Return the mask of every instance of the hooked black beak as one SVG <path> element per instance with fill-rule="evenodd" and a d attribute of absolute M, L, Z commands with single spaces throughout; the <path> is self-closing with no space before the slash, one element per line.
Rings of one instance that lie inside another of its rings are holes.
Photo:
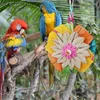
<path fill-rule="evenodd" d="M 44 6 L 40 5 L 40 12 L 43 12 L 42 7 Z"/>
<path fill-rule="evenodd" d="M 41 14 L 43 12 L 41 8 L 40 10 Z"/>

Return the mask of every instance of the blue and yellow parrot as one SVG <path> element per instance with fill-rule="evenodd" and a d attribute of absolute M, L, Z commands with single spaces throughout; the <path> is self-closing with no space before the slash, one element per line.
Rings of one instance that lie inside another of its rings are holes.
<path fill-rule="evenodd" d="M 61 24 L 62 24 L 62 17 L 55 7 L 55 5 L 51 2 L 47 0 L 46 0 L 42 2 L 40 6 L 40 11 L 41 9 L 42 14 L 40 18 L 40 34 L 42 38 L 43 42 L 46 38 L 46 36 L 47 38 L 49 34 L 53 29 Z"/>
<path fill-rule="evenodd" d="M 11 56 L 19 52 L 18 50 L 20 46 L 21 47 L 26 46 L 26 42 L 24 32 L 28 27 L 27 23 L 23 20 L 17 19 L 15 19 L 11 24 L 2 41 L 0 44 L 0 100 L 2 100 L 2 88 L 4 79 L 4 75 L 6 64 L 5 57 L 7 60 L 11 58 Z"/>
<path fill-rule="evenodd" d="M 55 7 L 55 5 L 51 2 L 47 0 L 45 0 L 41 3 L 40 8 L 42 14 L 40 18 L 40 34 L 42 38 L 42 42 L 43 41 L 47 40 L 47 36 L 48 37 L 50 32 L 53 31 L 54 28 L 62 24 L 62 17 Z M 54 80 L 54 75 L 53 77 L 54 72 L 54 68 L 52 64 L 50 62 L 49 69 L 49 85 L 51 85 L 52 84 Z"/>

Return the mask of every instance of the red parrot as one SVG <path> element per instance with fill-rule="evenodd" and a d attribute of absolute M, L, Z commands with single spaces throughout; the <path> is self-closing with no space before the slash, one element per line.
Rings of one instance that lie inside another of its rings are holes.
<path fill-rule="evenodd" d="M 24 31 L 28 28 L 28 27 L 27 23 L 23 20 L 17 19 L 15 19 L 11 24 L 4 37 L 3 40 L 9 40 L 9 37 L 11 39 L 12 37 L 14 41 L 15 40 L 14 37 L 18 37 L 22 36 L 25 37 Z M 7 52 L 8 56 L 9 57 L 12 53 L 13 52 L 14 53 L 15 52 L 16 54 L 17 50 L 17 46 L 18 42 L 17 44 L 17 38 L 16 40 L 13 44 L 9 43 L 8 46 L 8 47 L 12 46 L 15 47 L 11 49 L 10 47 L 8 54 Z M 24 44 L 20 44 L 20 43 L 18 44 L 23 46 L 26 45 L 26 42 L 21 42 Z M 24 38 L 23 37 L 23 39 L 24 39 Z M 19 39 L 19 41 L 20 41 L 20 40 Z M 12 42 L 12 41 L 11 40 L 11 42 Z M 14 48 L 15 48 L 15 49 L 14 50 Z"/>
<path fill-rule="evenodd" d="M 2 100 L 2 89 L 4 78 L 4 73 L 6 65 L 5 58 L 9 59 L 11 56 L 12 55 L 18 52 L 18 49 L 21 47 L 26 46 L 26 42 L 25 38 L 24 31 L 27 30 L 28 26 L 26 22 L 23 20 L 19 19 L 15 19 L 11 24 L 4 37 L 2 40 L 2 42 L 0 44 L 0 100 Z"/>
<path fill-rule="evenodd" d="M 22 29 L 26 30 L 28 27 L 27 23 L 23 20 L 17 19 L 15 19 L 11 24 L 4 37 L 3 39 L 4 41 L 7 37 L 12 36 L 19 34 L 21 33 L 19 33 Z"/>

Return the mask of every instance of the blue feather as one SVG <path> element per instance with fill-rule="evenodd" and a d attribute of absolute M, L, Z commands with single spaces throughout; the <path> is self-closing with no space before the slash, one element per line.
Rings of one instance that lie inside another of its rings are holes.
<path fill-rule="evenodd" d="M 17 37 L 22 39 L 22 43 L 21 44 L 17 46 L 13 46 L 13 50 L 15 51 L 16 50 L 20 47 L 25 47 L 27 45 L 26 40 L 25 38 L 19 37 Z M 11 48 L 12 48 L 12 47 L 11 46 Z"/>
<path fill-rule="evenodd" d="M 20 47 L 25 47 L 27 43 L 26 44 L 26 39 L 24 38 L 21 39 L 23 40 L 22 43 L 18 46 L 13 46 L 13 50 L 15 51 L 16 50 Z"/>
<path fill-rule="evenodd" d="M 52 2 L 45 0 L 41 3 L 40 8 L 42 11 L 42 6 L 45 6 L 46 10 L 49 14 L 51 13 L 55 13 L 56 17 L 56 18 L 55 21 L 56 19 L 55 23 L 55 27 L 60 26 L 58 25 L 62 24 L 62 17 L 58 11 L 57 11 L 55 6 Z M 42 15 L 40 18 L 40 34 L 42 38 L 43 42 L 45 40 L 46 34 L 46 27 L 45 18 L 43 14 Z"/>
<path fill-rule="evenodd" d="M 48 13 L 58 12 L 57 11 L 55 7 L 54 3 L 53 3 L 49 1 L 43 1 L 40 6 L 40 10 L 42 7 L 43 6 L 45 6 L 47 11 L 48 11 Z"/>
<path fill-rule="evenodd" d="M 0 62 L 1 70 L 4 71 L 5 67 L 5 60 L 6 50 L 5 46 L 3 42 L 1 42 L 0 45 Z"/>
<path fill-rule="evenodd" d="M 2 98 L 2 89 L 4 78 L 4 73 L 6 65 L 5 58 L 6 52 L 6 48 L 4 42 L 1 42 L 0 45 L 0 98 Z"/>
<path fill-rule="evenodd" d="M 40 19 L 40 34 L 42 38 L 43 42 L 45 40 L 46 32 L 45 19 L 46 18 L 42 15 Z"/>
<path fill-rule="evenodd" d="M 62 24 L 62 17 L 57 11 L 56 16 L 56 26 L 58 26 Z"/>
<path fill-rule="evenodd" d="M 25 47 L 27 43 L 26 44 L 26 39 L 22 37 L 22 36 L 18 34 L 19 35 L 14 36 L 17 38 L 22 39 L 22 43 L 17 47 Z"/>
<path fill-rule="evenodd" d="M 26 39 L 24 38 L 22 38 L 23 42 L 19 45 L 22 47 L 25 47 L 27 43 L 26 44 Z"/>
<path fill-rule="evenodd" d="M 95 55 L 96 53 L 96 42 L 97 41 L 93 40 L 92 41 L 90 44 L 90 49 Z"/>

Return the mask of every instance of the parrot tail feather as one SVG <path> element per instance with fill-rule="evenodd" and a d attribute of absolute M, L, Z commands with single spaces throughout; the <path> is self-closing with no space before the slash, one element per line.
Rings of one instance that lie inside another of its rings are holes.
<path fill-rule="evenodd" d="M 6 65 L 5 58 L 6 53 L 6 49 L 4 43 L 2 41 L 0 44 L 0 100 L 2 100 L 2 91 L 4 79 L 4 73 Z"/>

